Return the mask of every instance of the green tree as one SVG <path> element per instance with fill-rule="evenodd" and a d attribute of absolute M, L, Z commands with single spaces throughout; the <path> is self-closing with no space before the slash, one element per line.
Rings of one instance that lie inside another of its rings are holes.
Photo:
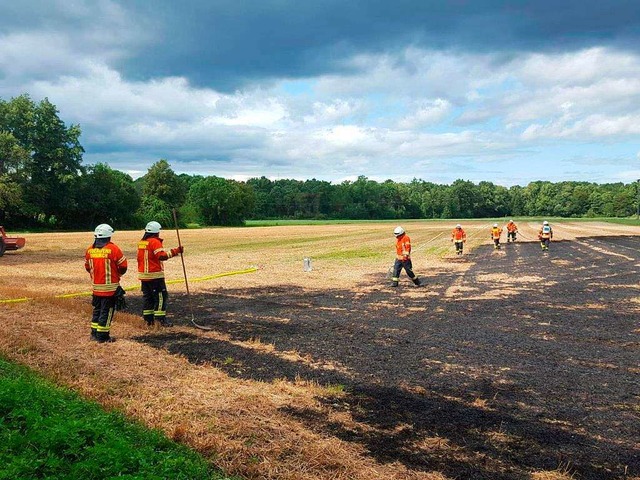
<path fill-rule="evenodd" d="M 30 154 L 30 158 L 23 166 L 22 188 L 25 202 L 24 211 L 30 216 L 52 226 L 63 226 L 59 219 L 65 216 L 63 212 L 74 209 L 72 189 L 76 179 L 85 171 L 81 164 L 84 150 L 79 141 L 81 131 L 78 125 L 67 126 L 59 117 L 57 108 L 46 98 L 37 104 L 30 99 L 28 95 L 23 95 L 8 102 L 0 101 L 0 131 L 11 134 L 18 142 L 21 148 Z"/>
<path fill-rule="evenodd" d="M 134 186 L 134 182 L 129 175 L 111 168 L 105 164 L 100 163 L 87 168 L 87 173 L 79 179 L 76 189 L 76 198 L 78 207 L 76 211 L 76 226 L 85 227 L 92 227 L 101 223 L 108 223 L 115 228 L 135 227 L 137 223 L 135 213 L 141 205 L 141 199 Z"/>
<path fill-rule="evenodd" d="M 154 197 L 171 207 L 179 207 L 185 202 L 188 186 L 182 177 L 178 176 L 171 168 L 167 160 L 161 159 L 150 167 L 143 181 L 143 197 Z"/>
<path fill-rule="evenodd" d="M 204 223 L 210 225 L 243 225 L 255 205 L 255 195 L 252 189 L 244 183 L 213 176 L 199 181 L 191 186 L 189 193 L 189 202 L 196 208 Z"/>
<path fill-rule="evenodd" d="M 29 152 L 22 148 L 19 144 L 16 138 L 11 133 L 0 131 L 0 223 L 4 223 L 7 217 L 21 216 L 23 205 L 23 194 L 24 174 L 26 166 L 30 159 Z"/>

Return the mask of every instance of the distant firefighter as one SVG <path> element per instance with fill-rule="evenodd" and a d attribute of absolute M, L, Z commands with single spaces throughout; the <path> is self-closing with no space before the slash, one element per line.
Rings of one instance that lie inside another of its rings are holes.
<path fill-rule="evenodd" d="M 510 243 L 511 241 L 515 242 L 516 240 L 516 235 L 518 231 L 517 226 L 513 221 L 514 220 L 509 220 L 509 221 L 506 226 L 507 232 L 507 243 Z"/>
<path fill-rule="evenodd" d="M 94 242 L 86 249 L 84 267 L 91 276 L 93 285 L 92 305 L 93 309 L 91 324 L 91 339 L 103 343 L 116 341 L 110 334 L 110 330 L 119 297 L 123 298 L 124 292 L 119 283 L 121 276 L 126 273 L 128 266 L 127 260 L 119 247 L 110 240 L 115 230 L 107 223 L 96 226 L 94 233 Z"/>
<path fill-rule="evenodd" d="M 460 224 L 457 224 L 452 232 L 451 240 L 455 246 L 457 255 L 462 255 L 464 243 L 466 242 L 466 234 L 464 230 Z"/>
<path fill-rule="evenodd" d="M 547 251 L 549 248 L 550 242 L 553 237 L 553 231 L 548 221 L 544 220 L 541 229 L 539 230 L 538 237 L 541 243 L 541 247 L 542 251 Z"/>
<path fill-rule="evenodd" d="M 497 223 L 495 223 L 491 229 L 491 239 L 493 240 L 494 244 L 494 249 L 501 249 L 500 240 L 502 232 L 502 228 L 499 227 Z"/>
<path fill-rule="evenodd" d="M 413 271 L 411 257 L 411 242 L 410 238 L 402 227 L 399 226 L 395 228 L 393 233 L 396 238 L 396 259 L 394 263 L 392 282 L 392 287 L 397 287 L 399 283 L 399 277 L 403 268 L 415 285 L 419 286 L 421 283 Z"/>

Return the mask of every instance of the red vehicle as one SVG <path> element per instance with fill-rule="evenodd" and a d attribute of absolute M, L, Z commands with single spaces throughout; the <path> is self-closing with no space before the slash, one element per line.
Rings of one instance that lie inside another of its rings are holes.
<path fill-rule="evenodd" d="M 3 226 L 0 226 L 0 257 L 7 251 L 17 250 L 24 247 L 26 240 L 22 237 L 11 237 L 7 236 Z"/>

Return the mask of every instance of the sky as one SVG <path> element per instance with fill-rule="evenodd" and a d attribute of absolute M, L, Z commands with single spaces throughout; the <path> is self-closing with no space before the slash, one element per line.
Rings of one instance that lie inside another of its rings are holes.
<path fill-rule="evenodd" d="M 0 0 L 0 99 L 7 100 L 25 93 L 37 102 L 46 97 L 57 106 L 64 123 L 81 125 L 85 166 L 101 162 L 138 178 L 159 159 L 166 159 L 176 173 L 211 175 L 242 180 L 254 177 L 326 180 L 337 183 L 363 175 L 373 180 L 407 182 L 415 178 L 448 185 L 458 178 L 510 186 L 538 180 L 560 181 L 631 182 L 640 179 L 640 9 L 636 0 L 508 0 L 313 0 L 306 2 L 283 0 L 23 0 Z"/>

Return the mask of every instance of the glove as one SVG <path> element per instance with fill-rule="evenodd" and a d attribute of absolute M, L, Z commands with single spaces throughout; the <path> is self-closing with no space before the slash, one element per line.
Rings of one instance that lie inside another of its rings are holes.
<path fill-rule="evenodd" d="M 174 256 L 180 253 L 181 255 L 184 251 L 184 247 L 183 246 L 179 246 L 179 247 L 174 248 L 171 250 L 172 256 Z"/>
<path fill-rule="evenodd" d="M 125 310 L 127 307 L 127 305 L 125 297 L 126 293 L 124 289 L 120 286 L 118 286 L 115 293 L 115 309 L 118 311 Z"/>

